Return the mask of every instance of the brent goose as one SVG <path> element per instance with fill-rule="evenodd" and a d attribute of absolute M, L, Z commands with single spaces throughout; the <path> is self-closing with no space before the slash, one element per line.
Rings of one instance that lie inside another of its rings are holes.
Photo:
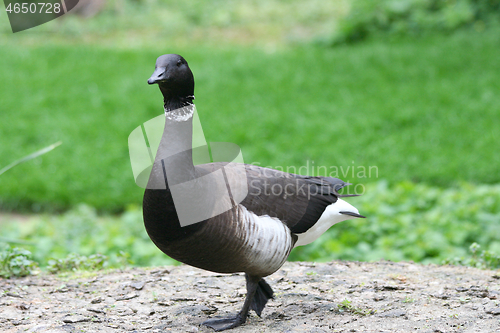
<path fill-rule="evenodd" d="M 172 193 L 173 183 L 177 184 L 201 177 L 224 167 L 225 163 L 217 162 L 193 166 L 192 154 L 192 129 L 194 89 L 193 75 L 185 59 L 177 54 L 166 54 L 157 59 L 154 73 L 148 80 L 149 84 L 158 84 L 164 98 L 165 126 L 143 199 L 143 212 L 145 227 L 151 239 L 159 249 L 172 258 L 189 265 L 217 273 L 245 273 L 247 294 L 241 311 L 231 318 L 211 318 L 202 324 L 219 331 L 236 327 L 245 322 L 251 308 L 260 316 L 268 300 L 273 297 L 273 291 L 263 278 L 277 271 L 283 265 L 293 247 L 308 244 L 316 239 L 333 225 L 344 220 L 363 217 L 356 208 L 339 198 L 352 195 L 341 195 L 338 191 L 349 184 L 337 178 L 302 176 L 260 167 L 253 165 L 244 165 L 243 174 L 226 170 L 225 179 L 233 184 L 244 181 L 247 189 L 246 196 L 237 202 L 231 197 L 231 209 L 198 222 L 182 226 Z M 196 187 L 190 187 L 192 193 L 186 193 L 185 200 L 190 200 L 190 195 L 199 192 Z M 168 167 L 178 170 L 172 178 L 168 173 Z M 195 208 L 199 201 L 191 203 Z"/>

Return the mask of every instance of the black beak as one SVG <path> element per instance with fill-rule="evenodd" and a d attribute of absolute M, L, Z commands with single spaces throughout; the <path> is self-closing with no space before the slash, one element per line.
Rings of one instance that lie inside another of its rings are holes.
<path fill-rule="evenodd" d="M 157 67 L 154 72 L 148 80 L 148 84 L 153 84 L 166 80 L 165 76 L 166 70 L 166 68 L 164 67 Z"/>
<path fill-rule="evenodd" d="M 366 218 L 366 217 L 356 213 L 348 211 L 341 211 L 338 213 L 351 216 L 358 218 Z"/>

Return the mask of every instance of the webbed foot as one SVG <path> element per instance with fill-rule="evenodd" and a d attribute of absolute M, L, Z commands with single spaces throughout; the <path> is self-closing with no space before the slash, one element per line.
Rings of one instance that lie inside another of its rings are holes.
<path fill-rule="evenodd" d="M 217 331 L 221 331 L 237 327 L 244 323 L 246 320 L 246 318 L 244 318 L 239 314 L 238 314 L 233 317 L 225 318 L 215 318 L 207 320 L 201 324 L 207 326 Z"/>

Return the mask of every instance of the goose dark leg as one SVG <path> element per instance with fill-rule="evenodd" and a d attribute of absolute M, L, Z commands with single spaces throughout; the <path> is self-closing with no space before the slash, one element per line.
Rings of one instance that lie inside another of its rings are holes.
<path fill-rule="evenodd" d="M 245 323 L 256 291 L 259 286 L 260 277 L 246 275 L 247 289 L 247 294 L 242 308 L 240 312 L 233 317 L 218 319 L 210 319 L 202 323 L 204 325 L 212 328 L 216 331 L 221 331 L 237 327 L 244 323 Z"/>

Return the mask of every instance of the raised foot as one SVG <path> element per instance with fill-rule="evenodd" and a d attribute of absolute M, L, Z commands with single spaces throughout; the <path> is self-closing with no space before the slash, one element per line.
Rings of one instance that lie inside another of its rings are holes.
<path fill-rule="evenodd" d="M 222 318 L 218 319 L 214 318 L 215 319 L 210 319 L 202 323 L 202 325 L 208 326 L 216 331 L 221 331 L 233 328 L 239 326 L 245 322 L 245 318 L 243 318 L 238 313 L 236 316 L 228 318 Z"/>

